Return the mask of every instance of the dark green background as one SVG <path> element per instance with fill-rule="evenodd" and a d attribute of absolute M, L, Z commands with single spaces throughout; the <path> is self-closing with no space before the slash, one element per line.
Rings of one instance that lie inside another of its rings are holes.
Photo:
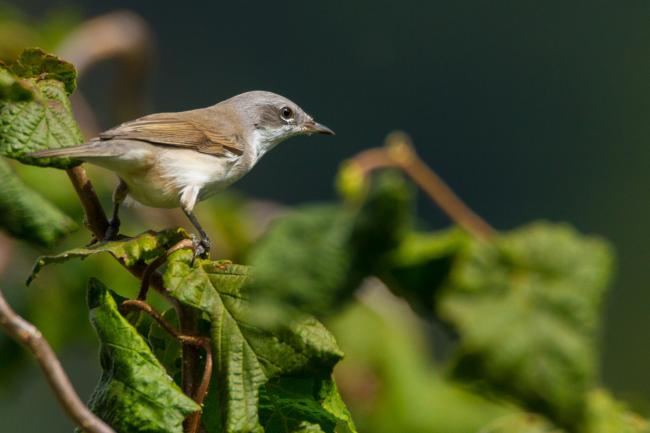
<path fill-rule="evenodd" d="M 421 156 L 441 174 L 474 209 L 496 227 L 504 230 L 537 218 L 569 221 L 583 231 L 602 234 L 613 242 L 618 254 L 618 277 L 607 301 L 603 339 L 603 381 L 620 395 L 650 397 L 650 376 L 645 372 L 650 358 L 649 316 L 650 286 L 650 203 L 650 2 L 644 1 L 388 1 L 130 2 L 63 1 L 88 16 L 127 7 L 141 14 L 156 32 L 158 48 L 156 74 L 151 89 L 150 111 L 173 111 L 209 105 L 243 91 L 257 88 L 285 94 L 338 133 L 336 137 L 294 139 L 275 150 L 238 187 L 255 196 L 292 204 L 333 197 L 332 179 L 340 161 L 360 150 L 380 144 L 387 131 L 397 128 L 410 132 Z M 110 99 L 96 84 L 102 80 L 100 70 L 81 86 L 98 105 Z M 430 227 L 440 227 L 447 222 L 432 205 L 421 201 L 421 215 Z M 37 18 L 55 6 L 49 1 L 29 0 L 22 6 Z"/>

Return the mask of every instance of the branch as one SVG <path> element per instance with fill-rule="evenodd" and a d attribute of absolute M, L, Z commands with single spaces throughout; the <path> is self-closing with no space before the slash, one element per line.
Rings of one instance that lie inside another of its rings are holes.
<path fill-rule="evenodd" d="M 0 290 L 0 325 L 11 337 L 33 353 L 45 375 L 59 402 L 73 422 L 83 430 L 90 433 L 115 433 L 114 430 L 93 414 L 84 404 L 76 393 L 55 354 L 38 329 L 14 312 L 7 303 Z"/>
<path fill-rule="evenodd" d="M 486 222 L 468 207 L 440 177 L 417 156 L 408 137 L 405 133 L 393 132 L 386 139 L 387 147 L 372 149 L 360 153 L 353 158 L 353 162 L 366 174 L 380 168 L 399 168 L 406 174 L 431 198 L 451 220 L 478 239 L 489 240 L 495 235 L 496 230 Z"/>
<path fill-rule="evenodd" d="M 84 209 L 85 217 L 85 225 L 93 234 L 97 240 L 103 239 L 109 224 L 95 191 L 83 167 L 78 166 L 73 168 L 66 170 L 67 175 L 72 183 Z"/>
<path fill-rule="evenodd" d="M 183 344 L 183 351 L 186 347 L 191 349 L 203 348 L 206 354 L 203 372 L 200 383 L 196 390 L 192 393 L 192 389 L 183 389 L 189 395 L 194 395 L 193 399 L 201 407 L 209 388 L 213 364 L 210 340 L 207 338 L 194 335 L 184 335 L 175 328 L 147 303 L 141 300 L 127 300 L 121 303 L 121 309 L 128 310 L 139 310 L 148 314 L 168 333 Z M 197 433 L 201 416 L 201 411 L 197 411 L 185 420 L 186 432 L 191 433 Z M 196 369 L 194 365 L 198 362 L 198 357 L 192 357 L 194 359 L 191 372 L 192 376 Z M 183 357 L 184 365 L 187 357 Z M 192 388 L 195 386 L 192 381 Z M 187 374 L 184 370 L 183 374 Z M 184 381 L 184 385 L 188 384 Z"/>

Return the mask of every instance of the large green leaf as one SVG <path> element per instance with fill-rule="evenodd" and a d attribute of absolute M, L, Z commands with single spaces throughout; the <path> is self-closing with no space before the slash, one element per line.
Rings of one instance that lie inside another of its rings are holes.
<path fill-rule="evenodd" d="M 76 223 L 37 193 L 21 182 L 4 159 L 0 159 L 0 210 L 0 228 L 4 229 L 11 235 L 42 246 L 51 246 L 59 239 L 77 228 Z"/>
<path fill-rule="evenodd" d="M 103 373 L 89 403 L 91 410 L 114 428 L 117 432 L 182 433 L 182 421 L 190 414 L 200 409 L 194 401 L 184 395 L 152 353 L 147 343 L 137 331 L 119 312 L 115 300 L 107 288 L 95 278 L 89 282 L 88 295 L 88 303 L 91 321 L 97 332 L 101 342 L 101 362 Z"/>
<path fill-rule="evenodd" d="M 198 309 L 206 314 L 210 321 L 213 351 L 215 358 L 214 383 L 204 411 L 204 422 L 210 432 L 261 432 L 262 428 L 259 411 L 260 387 L 271 386 L 268 382 L 274 379 L 309 376 L 329 377 L 333 367 L 342 355 L 330 333 L 315 319 L 308 317 L 298 318 L 290 325 L 269 330 L 256 326 L 253 317 L 255 310 L 251 309 L 246 292 L 242 289 L 248 278 L 248 268 L 226 262 L 199 260 L 191 267 L 191 253 L 181 250 L 170 257 L 164 276 L 165 285 L 171 294 L 182 302 Z M 314 408 L 319 406 L 324 419 L 331 419 L 333 415 L 322 403 L 314 403 Z M 265 388 L 262 395 L 276 395 Z M 305 422 L 314 424 L 314 418 L 305 418 Z M 300 398 L 307 398 L 302 392 Z"/>
<path fill-rule="evenodd" d="M 495 392 L 506 393 L 521 400 L 529 410 L 541 412 L 560 425 L 572 426 L 584 419 L 585 393 L 595 385 L 597 352 L 595 346 L 600 304 L 609 278 L 612 257 L 606 244 L 598 238 L 582 236 L 568 226 L 536 223 L 500 236 L 491 243 L 474 242 L 460 255 L 452 271 L 439 306 L 440 314 L 456 327 L 460 337 L 456 358 L 455 372 L 460 377 L 476 380 L 489 384 Z"/>
<path fill-rule="evenodd" d="M 381 172 L 372 182 L 364 195 L 351 202 L 340 205 L 326 205 L 303 207 L 276 222 L 265 236 L 253 247 L 249 261 L 254 273 L 251 290 L 258 305 L 269 311 L 273 305 L 280 304 L 278 310 L 290 315 L 296 310 L 323 314 L 341 305 L 341 301 L 350 296 L 364 278 L 381 268 L 384 257 L 399 244 L 410 222 L 409 216 L 412 199 L 411 191 L 402 177 L 393 172 Z"/>
<path fill-rule="evenodd" d="M 42 256 L 38 258 L 26 283 L 30 284 L 43 267 L 52 263 L 61 263 L 76 258 L 85 258 L 100 253 L 108 253 L 127 266 L 132 266 L 139 263 L 148 264 L 163 254 L 172 246 L 178 242 L 189 237 L 186 231 L 181 228 L 163 230 L 159 232 L 147 231 L 133 238 L 98 243 L 88 247 L 77 248 L 55 255 Z"/>
<path fill-rule="evenodd" d="M 0 101 L 0 154 L 16 159 L 24 163 L 61 168 L 69 168 L 81 162 L 65 158 L 31 158 L 25 154 L 38 150 L 70 146 L 82 143 L 83 138 L 72 114 L 68 97 L 75 87 L 75 71 L 72 65 L 38 49 L 26 49 L 15 63 L 0 68 L 0 95 L 4 96 Z"/>

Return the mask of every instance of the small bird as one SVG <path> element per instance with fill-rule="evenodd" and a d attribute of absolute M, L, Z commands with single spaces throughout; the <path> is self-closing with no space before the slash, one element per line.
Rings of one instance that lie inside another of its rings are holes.
<path fill-rule="evenodd" d="M 201 238 L 195 242 L 195 255 L 209 254 L 210 240 L 193 213 L 195 204 L 226 188 L 249 172 L 262 156 L 281 142 L 293 136 L 317 134 L 335 135 L 332 130 L 316 122 L 296 104 L 284 97 L 267 91 L 252 91 L 238 95 L 209 107 L 181 112 L 151 114 L 122 124 L 81 145 L 35 152 L 28 155 L 36 158 L 69 157 L 81 160 L 115 172 L 120 180 L 113 194 L 112 217 L 104 238 L 113 240 L 119 233 L 119 207 L 127 196 L 147 206 L 162 208 L 181 208 L 198 231 Z"/>

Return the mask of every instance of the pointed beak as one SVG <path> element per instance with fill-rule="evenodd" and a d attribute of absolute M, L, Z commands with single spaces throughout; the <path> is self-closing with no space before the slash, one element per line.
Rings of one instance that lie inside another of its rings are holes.
<path fill-rule="evenodd" d="M 324 125 L 323 125 L 312 120 L 304 124 L 303 131 L 307 134 L 312 134 L 335 135 L 334 131 Z"/>

